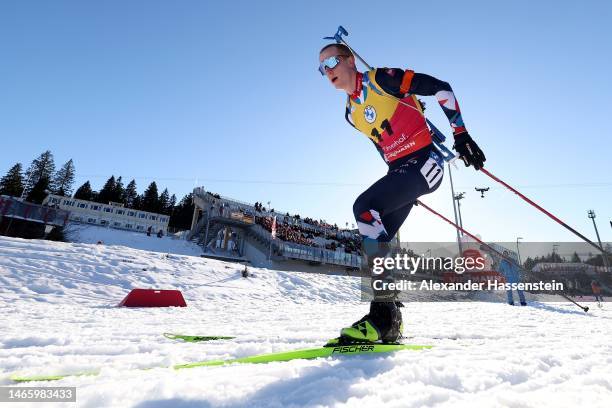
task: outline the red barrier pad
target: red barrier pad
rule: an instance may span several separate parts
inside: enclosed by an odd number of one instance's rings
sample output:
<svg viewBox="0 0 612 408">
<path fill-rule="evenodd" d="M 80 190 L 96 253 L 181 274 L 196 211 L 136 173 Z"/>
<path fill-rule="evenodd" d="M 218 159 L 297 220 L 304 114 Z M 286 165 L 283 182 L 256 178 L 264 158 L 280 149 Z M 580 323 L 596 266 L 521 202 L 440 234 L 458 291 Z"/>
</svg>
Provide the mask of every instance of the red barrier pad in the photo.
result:
<svg viewBox="0 0 612 408">
<path fill-rule="evenodd" d="M 133 289 L 121 302 L 118 306 L 131 307 L 169 307 L 173 306 L 178 307 L 186 307 L 187 305 L 180 290 L 166 290 L 144 289 Z"/>
</svg>

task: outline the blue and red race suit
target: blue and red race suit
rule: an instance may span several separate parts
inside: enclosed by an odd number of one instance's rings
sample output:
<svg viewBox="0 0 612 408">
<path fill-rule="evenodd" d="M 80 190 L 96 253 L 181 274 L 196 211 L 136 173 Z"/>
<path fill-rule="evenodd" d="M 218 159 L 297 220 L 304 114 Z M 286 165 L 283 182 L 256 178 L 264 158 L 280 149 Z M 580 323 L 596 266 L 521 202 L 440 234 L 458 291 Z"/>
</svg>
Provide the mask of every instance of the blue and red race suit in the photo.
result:
<svg viewBox="0 0 612 408">
<path fill-rule="evenodd" d="M 406 219 L 415 201 L 422 195 L 430 193 L 437 189 L 441 183 L 443 175 L 443 160 L 432 144 L 431 135 L 426 123 L 421 104 L 417 96 L 435 96 L 447 117 L 455 136 L 466 131 L 457 100 L 449 84 L 428 75 L 395 68 L 380 68 L 357 74 L 355 92 L 348 96 L 345 117 L 348 122 L 371 139 L 389 167 L 388 173 L 360 195 L 354 203 L 353 210 L 363 241 L 389 242 Z"/>
</svg>

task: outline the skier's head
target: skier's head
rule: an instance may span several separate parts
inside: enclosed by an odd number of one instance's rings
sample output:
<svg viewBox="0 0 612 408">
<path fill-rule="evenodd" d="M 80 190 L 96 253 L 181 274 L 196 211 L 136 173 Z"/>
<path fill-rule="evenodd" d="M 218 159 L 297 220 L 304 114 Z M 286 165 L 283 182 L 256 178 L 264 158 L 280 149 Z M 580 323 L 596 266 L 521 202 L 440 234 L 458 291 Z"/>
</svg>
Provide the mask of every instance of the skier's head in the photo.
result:
<svg viewBox="0 0 612 408">
<path fill-rule="evenodd" d="M 355 88 L 355 81 L 357 70 L 354 56 L 350 49 L 343 44 L 329 44 L 322 48 L 319 55 L 320 67 L 320 72 L 326 76 L 336 89 L 343 90 L 349 94 L 354 92 Z"/>
</svg>

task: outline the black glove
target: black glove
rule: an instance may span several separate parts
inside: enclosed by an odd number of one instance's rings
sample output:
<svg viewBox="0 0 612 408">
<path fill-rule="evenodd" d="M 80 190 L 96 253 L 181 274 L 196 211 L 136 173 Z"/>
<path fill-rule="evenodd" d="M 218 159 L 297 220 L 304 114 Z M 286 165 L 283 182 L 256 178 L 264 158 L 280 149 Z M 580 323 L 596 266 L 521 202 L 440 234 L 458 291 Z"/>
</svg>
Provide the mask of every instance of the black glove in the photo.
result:
<svg viewBox="0 0 612 408">
<path fill-rule="evenodd" d="M 453 149 L 458 152 L 460 157 L 464 162 L 466 167 L 473 165 L 476 170 L 479 170 L 487 159 L 482 151 L 466 131 L 455 136 L 455 142 L 453 146 Z"/>
</svg>

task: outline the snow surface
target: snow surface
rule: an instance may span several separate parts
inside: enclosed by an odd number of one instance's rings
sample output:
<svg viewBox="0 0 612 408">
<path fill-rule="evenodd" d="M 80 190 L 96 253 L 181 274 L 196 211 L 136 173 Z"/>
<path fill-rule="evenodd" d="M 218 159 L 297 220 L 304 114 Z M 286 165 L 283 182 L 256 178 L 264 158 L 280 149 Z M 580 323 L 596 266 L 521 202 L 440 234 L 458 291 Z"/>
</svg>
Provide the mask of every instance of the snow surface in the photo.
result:
<svg viewBox="0 0 612 408">
<path fill-rule="evenodd" d="M 95 244 L 100 241 L 106 245 L 116 245 L 156 252 L 198 256 L 203 253 L 202 248 L 191 242 L 183 239 L 178 239 L 171 235 L 158 238 L 155 233 L 148 237 L 144 232 L 127 231 L 85 224 L 71 223 L 67 233 L 69 241 L 83 243 Z"/>
<path fill-rule="evenodd" d="M 430 351 L 401 351 L 394 354 L 281 362 L 262 365 L 236 365 L 196 368 L 177 371 L 164 367 L 181 363 L 237 357 L 316 346 L 337 335 L 339 329 L 365 315 L 368 305 L 358 301 L 358 281 L 354 278 L 248 268 L 256 276 L 246 279 L 241 277 L 242 265 L 183 255 L 138 250 L 122 246 L 54 242 L 0 237 L 0 312 L 3 320 L 0 336 L 0 385 L 12 385 L 10 375 L 62 374 L 101 369 L 99 377 L 71 377 L 55 382 L 36 382 L 27 385 L 77 386 L 78 407 L 137 407 L 141 408 L 230 406 L 245 407 L 327 406 L 348 407 L 411 407 L 434 406 L 459 407 L 501 406 L 516 407 L 604 407 L 612 402 L 612 312 L 608 303 L 602 311 L 592 304 L 588 315 L 569 303 L 534 303 L 530 308 L 491 303 L 409 303 L 403 310 L 406 333 L 411 343 L 435 345 Z M 180 289 L 189 305 L 185 308 L 130 309 L 114 307 L 133 288 Z M 163 338 L 164 331 L 203 335 L 234 335 L 237 339 L 189 344 Z M 137 236 L 156 243 L 157 237 Z M 70 403 L 44 406 L 76 406 Z M 29 403 L 12 404 L 24 408 Z"/>
</svg>

